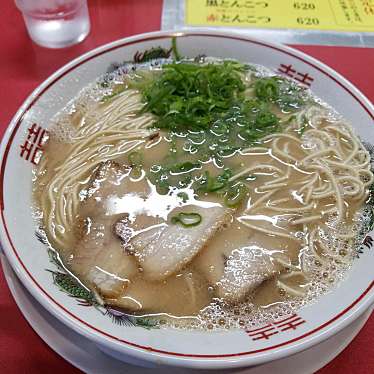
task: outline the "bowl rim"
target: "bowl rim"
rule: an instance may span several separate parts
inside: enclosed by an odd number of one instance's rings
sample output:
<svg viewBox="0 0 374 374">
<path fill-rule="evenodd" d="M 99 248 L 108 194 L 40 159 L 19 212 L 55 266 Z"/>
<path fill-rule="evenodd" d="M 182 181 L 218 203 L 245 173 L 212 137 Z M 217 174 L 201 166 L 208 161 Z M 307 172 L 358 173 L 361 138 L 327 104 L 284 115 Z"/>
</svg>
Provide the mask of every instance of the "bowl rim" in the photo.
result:
<svg viewBox="0 0 374 374">
<path fill-rule="evenodd" d="M 337 72 L 318 60 L 290 47 L 253 38 L 244 36 L 234 32 L 223 32 L 200 29 L 196 29 L 192 31 L 164 31 L 141 34 L 117 40 L 103 45 L 81 55 L 63 66 L 45 80 L 28 96 L 11 121 L 1 141 L 0 154 L 1 159 L 0 180 L 0 208 L 1 212 L 0 241 L 5 253 L 17 275 L 28 290 L 46 309 L 67 325 L 96 343 L 129 355 L 141 360 L 151 360 L 157 357 L 167 361 L 165 364 L 195 368 L 230 368 L 257 364 L 287 356 L 308 348 L 330 337 L 345 327 L 365 311 L 374 301 L 374 280 L 368 287 L 351 305 L 331 319 L 320 326 L 300 336 L 279 344 L 261 349 L 238 353 L 211 355 L 188 354 L 164 351 L 130 342 L 113 336 L 82 320 L 52 298 L 35 279 L 24 265 L 13 244 L 7 228 L 4 213 L 3 185 L 7 159 L 12 142 L 20 126 L 25 115 L 45 91 L 61 78 L 80 65 L 101 55 L 116 49 L 145 41 L 151 41 L 176 37 L 211 37 L 238 40 L 266 47 L 291 56 L 315 68 L 333 80 L 349 93 L 374 120 L 374 108 L 370 101 L 354 86 Z"/>
</svg>

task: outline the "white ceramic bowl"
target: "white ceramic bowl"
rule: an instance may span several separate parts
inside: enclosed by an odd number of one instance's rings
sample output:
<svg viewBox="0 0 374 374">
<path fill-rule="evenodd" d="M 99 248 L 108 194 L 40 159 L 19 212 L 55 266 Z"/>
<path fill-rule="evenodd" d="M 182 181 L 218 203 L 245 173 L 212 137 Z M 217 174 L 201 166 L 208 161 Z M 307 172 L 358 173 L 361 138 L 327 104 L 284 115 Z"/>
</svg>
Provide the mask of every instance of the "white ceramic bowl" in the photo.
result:
<svg viewBox="0 0 374 374">
<path fill-rule="evenodd" d="M 275 321 L 267 326 L 260 326 L 254 331 L 201 332 L 160 329 L 145 329 L 141 327 L 120 326 L 94 308 L 80 305 L 76 300 L 60 290 L 53 282 L 51 275 L 46 269 L 53 269 L 47 254 L 46 247 L 38 241 L 35 235 L 36 224 L 31 215 L 31 185 L 33 148 L 27 160 L 28 150 L 34 140 L 34 135 L 30 135 L 28 130 L 34 124 L 44 129 L 48 128 L 51 117 L 62 108 L 84 87 L 106 71 L 111 64 L 133 59 L 134 54 L 158 46 L 169 48 L 172 35 L 178 35 L 178 46 L 182 55 L 194 57 L 199 54 L 240 60 L 259 64 L 291 74 L 297 79 L 305 81 L 318 96 L 334 107 L 351 122 L 363 139 L 374 141 L 374 107 L 354 86 L 334 71 L 318 61 L 288 47 L 230 34 L 196 31 L 189 33 L 169 33 L 161 32 L 141 35 L 117 41 L 98 48 L 69 63 L 50 77 L 31 94 L 14 117 L 3 139 L 1 147 L 0 199 L 1 205 L 1 242 L 8 260 L 21 281 L 38 301 L 65 324 L 99 345 L 103 350 L 124 360 L 143 364 L 152 363 L 200 368 L 224 368 L 254 365 L 293 354 L 318 343 L 341 330 L 365 311 L 374 302 L 374 286 L 373 275 L 374 251 L 366 247 L 354 264 L 345 281 L 336 289 L 320 298 L 318 302 L 303 308 L 294 316 Z"/>
</svg>

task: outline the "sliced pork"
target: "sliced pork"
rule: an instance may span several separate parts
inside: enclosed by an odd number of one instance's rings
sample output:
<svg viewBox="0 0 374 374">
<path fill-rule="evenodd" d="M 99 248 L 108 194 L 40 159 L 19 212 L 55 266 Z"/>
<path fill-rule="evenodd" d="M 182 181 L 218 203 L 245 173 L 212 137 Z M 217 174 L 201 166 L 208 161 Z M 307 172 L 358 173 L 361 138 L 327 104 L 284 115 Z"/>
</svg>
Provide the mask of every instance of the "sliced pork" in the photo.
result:
<svg viewBox="0 0 374 374">
<path fill-rule="evenodd" d="M 131 278 L 136 275 L 138 266 L 135 258 L 126 252 L 123 245 L 113 231 L 113 225 L 122 215 L 106 216 L 103 202 L 108 194 L 113 193 L 113 187 L 118 188 L 129 173 L 129 168 L 121 168 L 118 164 L 109 162 L 101 165 L 94 175 L 88 188 L 86 197 L 81 206 L 79 219 L 77 221 L 77 241 L 74 246 L 68 262 L 71 269 L 85 284 L 96 289 L 103 297 L 115 297 L 120 295 L 127 287 Z"/>
<path fill-rule="evenodd" d="M 277 242 L 270 236 L 266 234 L 254 231 L 235 221 L 232 226 L 216 234 L 196 259 L 195 264 L 198 270 L 204 274 L 211 285 L 215 286 L 217 296 L 228 302 L 233 303 L 241 301 L 262 283 L 284 269 L 284 265 L 290 262 L 290 254 L 294 253 L 298 244 L 293 241 L 286 238 L 277 239 Z"/>
<path fill-rule="evenodd" d="M 231 210 L 223 207 L 217 204 L 217 206 L 207 207 L 201 207 L 197 205 L 189 205 L 174 209 L 170 212 L 169 217 L 175 216 L 182 212 L 186 212 L 200 215 L 201 221 L 197 226 L 191 227 L 186 227 L 177 223 L 172 223 L 170 217 L 167 224 L 157 225 L 140 232 L 131 240 L 131 244 L 142 268 L 144 272 L 144 277 L 151 280 L 162 280 L 175 273 L 181 269 L 190 262 L 218 230 L 231 221 Z M 123 240 L 127 239 L 121 234 L 127 230 L 120 224 L 117 228 L 117 232 Z"/>
</svg>

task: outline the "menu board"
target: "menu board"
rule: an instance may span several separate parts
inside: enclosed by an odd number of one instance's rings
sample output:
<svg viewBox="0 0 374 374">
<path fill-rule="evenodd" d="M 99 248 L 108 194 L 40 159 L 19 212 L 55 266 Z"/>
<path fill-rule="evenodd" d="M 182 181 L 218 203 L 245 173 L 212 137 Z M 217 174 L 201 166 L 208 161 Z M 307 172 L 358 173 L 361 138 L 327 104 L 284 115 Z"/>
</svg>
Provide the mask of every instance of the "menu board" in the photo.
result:
<svg viewBox="0 0 374 374">
<path fill-rule="evenodd" d="M 322 30 L 352 32 L 374 32 L 374 0 L 313 0 L 307 1 L 273 0 L 185 0 L 185 24 L 192 26 L 218 26 L 252 28 L 295 29 Z"/>
</svg>

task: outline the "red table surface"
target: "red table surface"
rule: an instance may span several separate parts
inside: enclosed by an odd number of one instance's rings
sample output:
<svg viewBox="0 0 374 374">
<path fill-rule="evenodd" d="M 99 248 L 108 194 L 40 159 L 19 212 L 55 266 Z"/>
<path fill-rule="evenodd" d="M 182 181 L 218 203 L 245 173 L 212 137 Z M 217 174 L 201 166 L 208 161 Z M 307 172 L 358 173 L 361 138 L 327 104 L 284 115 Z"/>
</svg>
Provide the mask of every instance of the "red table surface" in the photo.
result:
<svg viewBox="0 0 374 374">
<path fill-rule="evenodd" d="M 17 109 L 34 88 L 57 69 L 72 59 L 89 50 L 107 42 L 128 36 L 160 29 L 162 0 L 89 0 L 92 31 L 84 42 L 76 46 L 62 50 L 50 50 L 39 47 L 32 43 L 27 35 L 22 18 L 11 0 L 0 0 L 0 139 Z M 0 373 L 11 373 L 78 373 L 79 371 L 66 362 L 56 354 L 40 339 L 23 318 L 8 290 L 2 272 L 0 272 Z M 310 46 L 294 46 L 297 48 L 321 60 L 342 74 L 361 90 L 372 102 L 374 98 L 374 49 Z M 317 373 L 321 374 L 346 373 L 353 371 L 358 374 L 374 374 L 374 316 L 371 316 L 364 328 L 349 346 L 334 360 Z"/>
</svg>

